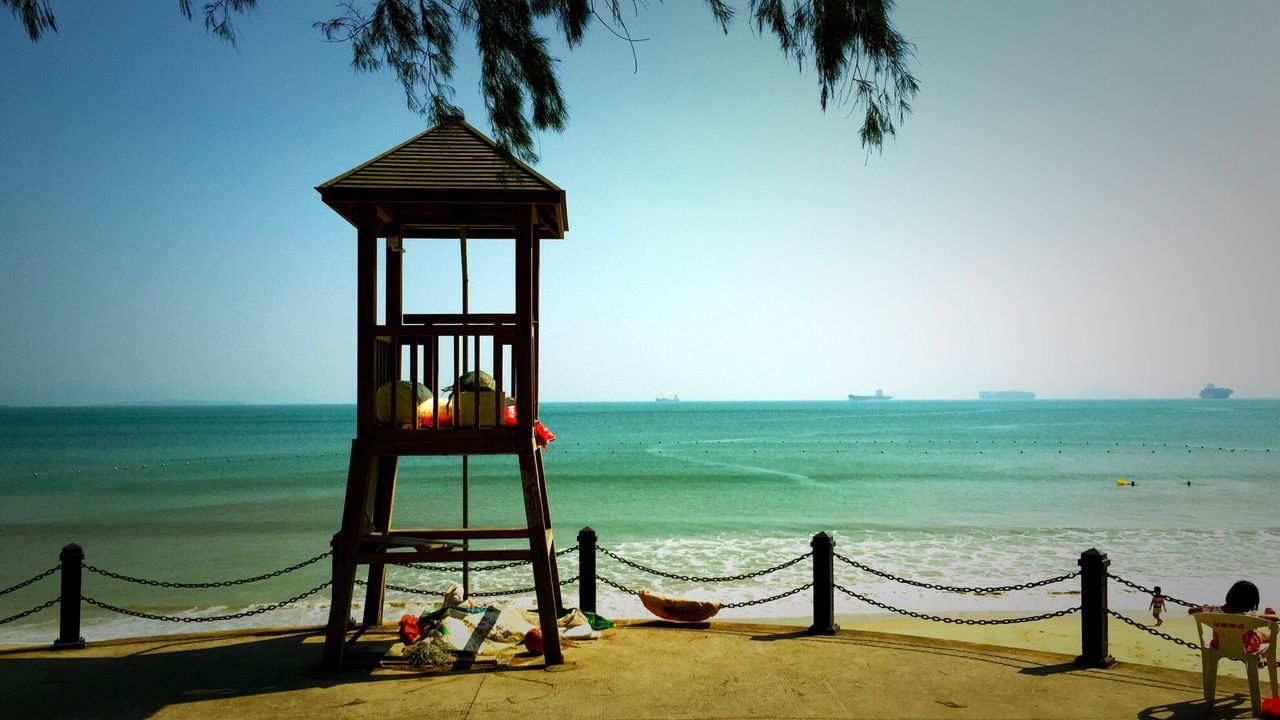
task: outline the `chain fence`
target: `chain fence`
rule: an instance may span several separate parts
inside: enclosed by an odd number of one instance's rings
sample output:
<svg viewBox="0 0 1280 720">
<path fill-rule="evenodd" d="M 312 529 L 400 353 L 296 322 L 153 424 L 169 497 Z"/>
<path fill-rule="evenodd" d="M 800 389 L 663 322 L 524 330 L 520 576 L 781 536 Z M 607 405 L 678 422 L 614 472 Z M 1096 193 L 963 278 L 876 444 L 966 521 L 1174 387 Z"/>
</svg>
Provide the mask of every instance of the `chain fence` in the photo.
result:
<svg viewBox="0 0 1280 720">
<path fill-rule="evenodd" d="M 1142 593 L 1150 595 L 1155 595 L 1154 589 L 1145 587 L 1114 574 L 1108 573 L 1107 577 Z M 1166 601 L 1186 607 L 1190 608 L 1199 606 L 1199 603 L 1193 603 L 1166 595 L 1161 593 Z"/>
<path fill-rule="evenodd" d="M 261 581 L 290 573 L 313 564 L 331 555 L 333 551 L 326 552 L 309 559 L 279 570 L 248 578 L 224 581 L 192 583 L 161 581 L 138 578 L 100 569 L 87 563 L 83 563 L 83 568 L 92 573 L 121 581 L 153 587 L 195 589 L 205 589 L 237 586 Z"/>
<path fill-rule="evenodd" d="M 868 604 L 899 614 L 914 618 L 949 624 L 972 625 L 1004 625 L 1033 622 L 1067 615 L 1081 611 L 1079 606 L 1039 615 L 1014 618 L 990 619 L 943 617 L 916 612 L 892 606 L 862 595 L 837 584 L 833 584 L 834 588 L 849 596 Z"/>
<path fill-rule="evenodd" d="M 603 547 L 597 547 L 597 551 L 625 565 L 649 574 L 677 580 L 708 583 L 733 582 L 764 576 L 792 566 L 813 556 L 812 551 L 774 566 L 760 570 L 735 575 L 723 576 L 692 576 L 666 572 L 645 566 L 625 558 Z"/>
<path fill-rule="evenodd" d="M 57 565 L 27 580 L 0 591 L 0 596 L 8 594 L 37 582 L 51 575 L 59 570 L 61 566 Z"/>
<path fill-rule="evenodd" d="M 1071 580 L 1082 574 L 1078 571 L 1029 582 L 995 586 L 956 586 L 914 580 L 868 566 L 849 557 L 827 550 L 832 557 L 853 568 L 892 582 L 935 591 L 984 595 L 1033 589 Z M 133 610 L 81 595 L 78 600 L 106 611 L 143 619 L 175 623 L 204 623 L 237 620 L 270 612 L 292 605 L 332 586 L 331 580 L 285 600 L 237 613 L 205 616 L 164 615 Z M 815 552 L 811 551 L 768 567 L 732 575 L 703 576 L 664 571 L 627 558 L 607 548 L 595 546 L 594 551 L 640 573 L 685 582 L 711 584 L 739 582 L 768 576 L 814 558 Z M 833 589 L 861 602 L 889 612 L 917 619 L 948 624 L 976 626 L 1027 623 L 1069 615 L 1082 610 L 1077 606 L 1030 616 L 992 619 L 946 617 L 904 609 L 874 599 L 839 584 L 819 585 L 822 590 Z M 92 573 L 119 581 L 152 587 L 180 589 L 208 589 L 240 586 L 282 576 L 305 568 L 332 556 L 332 550 L 279 570 L 241 579 L 204 582 L 184 582 L 153 580 L 125 575 L 82 563 L 80 567 Z M 723 609 L 734 609 L 767 604 L 814 589 L 815 582 L 808 582 L 770 596 L 722 604 Z M 1108 615 L 1147 633 L 1191 650 L 1200 650 L 1199 644 L 1172 636 L 1108 608 Z M 536 585 L 470 593 L 475 598 L 523 595 L 536 592 Z M 15 622 L 63 602 L 63 598 L 58 597 L 0 620 L 0 625 Z M 602 574 L 586 577 L 586 582 L 598 582 L 628 595 L 637 596 L 642 592 Z M 50 577 L 61 569 L 60 564 L 8 588 L 0 589 L 1 597 Z M 422 596 L 443 597 L 446 592 L 386 583 L 387 590 Z M 529 559 L 471 567 L 471 572 L 490 572 L 530 565 Z M 1154 590 L 1108 572 L 1105 577 L 1143 594 L 1153 594 Z M 458 572 L 461 566 L 407 563 L 403 566 L 427 571 Z M 1194 603 L 1164 595 L 1169 603 L 1193 608 Z M 581 551 L 579 544 L 553 553 L 559 557 Z M 581 575 L 558 582 L 560 587 L 581 583 Z M 356 579 L 356 585 L 367 586 L 367 581 Z"/>
<path fill-rule="evenodd" d="M 468 567 L 469 572 L 485 572 L 511 568 L 529 564 L 532 560 L 518 560 L 511 562 L 491 565 L 475 566 Z M 462 568 L 458 565 L 444 566 L 416 563 L 408 563 L 404 566 L 417 569 L 438 572 L 457 572 Z M 555 556 L 560 557 L 579 550 L 579 545 L 573 546 L 556 552 Z"/>
<path fill-rule="evenodd" d="M 904 584 L 927 589 L 956 593 L 992 594 L 1031 589 L 1065 581 L 1080 576 L 1079 571 L 1065 574 L 1041 580 L 1012 585 L 980 587 L 953 586 L 916 581 L 898 576 L 870 567 L 838 553 L 833 553 L 834 557 L 851 566 L 885 579 Z"/>
<path fill-rule="evenodd" d="M 81 596 L 80 600 L 88 604 L 116 613 L 144 619 L 178 623 L 205 623 L 240 619 L 266 613 L 288 606 L 317 593 L 331 585 L 331 581 L 326 581 L 317 587 L 282 601 L 254 609 L 238 613 L 212 616 L 174 616 L 154 614 L 131 610 L 106 603 L 87 596 Z"/>
<path fill-rule="evenodd" d="M 2 619 L 0 619 L 0 625 L 2 625 L 19 620 L 48 608 L 60 602 L 62 598 L 56 597 L 42 604 L 36 606 L 30 609 Z"/>
<path fill-rule="evenodd" d="M 813 583 L 809 582 L 791 590 L 768 597 L 733 603 L 721 604 L 722 609 L 731 609 L 759 605 L 775 601 L 804 591 L 812 588 Z M 625 593 L 632 595 L 639 595 L 640 591 L 625 586 L 605 576 L 598 576 L 597 580 Z"/>
<path fill-rule="evenodd" d="M 516 588 L 504 590 L 481 592 L 471 592 L 468 596 L 477 597 L 492 597 L 524 594 L 536 591 L 536 585 L 523 588 Z M 418 595 L 444 597 L 448 591 L 425 590 L 390 584 L 385 585 L 386 589 Z M 559 582 L 561 587 L 573 584 L 579 581 L 579 575 Z M 367 582 L 358 578 L 355 583 L 362 586 L 367 586 Z"/>
<path fill-rule="evenodd" d="M 1201 648 L 1199 644 L 1191 642 L 1175 637 L 1139 622 L 1108 608 L 1107 611 L 1108 615 L 1116 618 L 1127 624 L 1152 635 L 1185 647 L 1198 652 Z"/>
</svg>

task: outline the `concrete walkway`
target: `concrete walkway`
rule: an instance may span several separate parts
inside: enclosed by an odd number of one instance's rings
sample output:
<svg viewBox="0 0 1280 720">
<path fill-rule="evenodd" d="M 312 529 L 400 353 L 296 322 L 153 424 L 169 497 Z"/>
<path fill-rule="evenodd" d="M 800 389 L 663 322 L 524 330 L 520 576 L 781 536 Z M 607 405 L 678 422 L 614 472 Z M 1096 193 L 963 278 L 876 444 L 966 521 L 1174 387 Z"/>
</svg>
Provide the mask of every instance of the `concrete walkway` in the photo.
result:
<svg viewBox="0 0 1280 720">
<path fill-rule="evenodd" d="M 425 718 L 445 720 L 468 718 L 1060 718 L 1205 718 L 1199 674 L 1123 663 L 1106 670 L 1077 670 L 1066 655 L 847 630 L 833 637 L 807 637 L 792 627 L 726 624 L 694 629 L 643 623 L 608 630 L 604 638 L 566 648 L 566 665 L 546 670 L 534 656 L 519 656 L 508 666 L 427 673 L 383 667 L 372 661 L 395 642 L 390 632 L 363 637 L 364 666 L 336 676 L 317 672 L 322 638 L 315 628 L 179 636 L 99 643 L 78 651 L 0 650 L 0 716 L 7 718 Z M 1224 677 L 1219 684 L 1218 717 L 1249 717 L 1246 684 Z"/>
</svg>

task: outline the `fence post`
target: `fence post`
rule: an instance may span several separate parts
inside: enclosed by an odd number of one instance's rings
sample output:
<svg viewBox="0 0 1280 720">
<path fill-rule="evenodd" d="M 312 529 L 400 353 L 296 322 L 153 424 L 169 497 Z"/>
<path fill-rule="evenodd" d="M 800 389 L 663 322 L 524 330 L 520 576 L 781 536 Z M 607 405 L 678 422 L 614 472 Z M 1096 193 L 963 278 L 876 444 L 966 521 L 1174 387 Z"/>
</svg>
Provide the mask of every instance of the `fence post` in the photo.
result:
<svg viewBox="0 0 1280 720">
<path fill-rule="evenodd" d="M 60 624 L 60 633 L 58 639 L 52 644 L 52 649 L 80 649 L 85 647 L 85 640 L 80 634 L 80 616 L 82 588 L 82 571 L 84 552 L 76 543 L 65 545 L 59 556 L 61 567 Z"/>
<path fill-rule="evenodd" d="M 834 538 L 825 532 L 819 532 L 813 536 L 811 547 L 813 551 L 813 601 L 814 623 L 808 630 L 808 634 L 835 635 L 839 629 L 834 619 Z"/>
<path fill-rule="evenodd" d="M 579 590 L 580 598 L 579 605 L 580 609 L 586 612 L 596 612 L 596 568 L 597 536 L 595 530 L 587 526 L 582 528 L 578 534 L 579 554 Z"/>
<path fill-rule="evenodd" d="M 1108 668 L 1116 662 L 1108 653 L 1107 569 L 1110 561 L 1107 555 L 1092 547 L 1081 554 L 1079 560 L 1081 583 L 1081 618 L 1082 654 L 1075 659 L 1075 664 L 1082 667 Z"/>
</svg>

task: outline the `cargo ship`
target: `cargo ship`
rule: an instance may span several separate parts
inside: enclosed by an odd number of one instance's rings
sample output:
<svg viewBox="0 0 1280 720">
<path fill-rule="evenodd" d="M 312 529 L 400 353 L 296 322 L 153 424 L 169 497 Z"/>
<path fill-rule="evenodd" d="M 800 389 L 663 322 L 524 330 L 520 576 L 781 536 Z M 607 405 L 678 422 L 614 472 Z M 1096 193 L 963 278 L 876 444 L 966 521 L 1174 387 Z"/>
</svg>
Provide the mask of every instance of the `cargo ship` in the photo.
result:
<svg viewBox="0 0 1280 720">
<path fill-rule="evenodd" d="M 874 395 L 863 395 L 849 394 L 848 399 L 852 401 L 875 400 L 891 400 L 893 396 L 885 395 L 881 389 L 877 389 Z"/>
<path fill-rule="evenodd" d="M 1215 386 L 1213 383 L 1209 383 L 1199 392 L 1199 397 L 1203 399 L 1227 399 L 1234 391 L 1229 388 Z"/>
<path fill-rule="evenodd" d="M 673 395 L 668 397 L 656 397 L 655 400 L 657 402 L 679 402 L 679 398 L 678 395 Z"/>
<path fill-rule="evenodd" d="M 979 400 L 1033 400 L 1037 397 L 1034 392 L 1018 390 L 1009 390 L 999 391 L 985 390 L 979 392 Z"/>
</svg>

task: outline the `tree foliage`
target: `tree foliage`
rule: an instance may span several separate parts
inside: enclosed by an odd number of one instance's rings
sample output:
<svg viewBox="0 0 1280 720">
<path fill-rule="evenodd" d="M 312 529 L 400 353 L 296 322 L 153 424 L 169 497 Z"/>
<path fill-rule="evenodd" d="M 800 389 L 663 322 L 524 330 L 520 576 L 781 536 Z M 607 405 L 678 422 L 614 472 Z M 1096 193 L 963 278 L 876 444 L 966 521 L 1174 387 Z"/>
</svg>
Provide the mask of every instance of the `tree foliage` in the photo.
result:
<svg viewBox="0 0 1280 720">
<path fill-rule="evenodd" d="M 460 30 L 474 35 L 481 72 L 480 92 L 499 145 L 526 160 L 535 161 L 534 132 L 541 130 L 562 131 L 569 114 L 543 27 L 552 25 L 570 49 L 577 47 L 596 23 L 630 43 L 638 42 L 627 32 L 626 14 L 640 12 L 645 0 L 345 0 L 340 16 L 314 24 L 328 41 L 350 43 L 354 68 L 369 72 L 390 68 L 402 85 L 409 108 L 435 121 L 461 112 L 453 102 L 456 41 Z M 910 111 L 919 86 L 909 67 L 915 47 L 901 36 L 890 21 L 893 0 L 748 0 L 748 10 L 756 34 L 775 37 L 783 54 L 802 70 L 810 64 L 818 77 L 820 107 L 850 104 L 865 111 L 859 137 L 865 148 L 878 150 Z M 202 5 L 204 25 L 211 34 L 234 44 L 236 37 L 232 17 L 257 7 L 258 0 L 209 0 Z M 22 23 L 33 41 L 58 28 L 48 0 L 1 0 Z M 737 12 L 727 0 L 703 0 L 716 24 L 726 33 Z M 178 0 L 179 11 L 190 20 L 193 16 L 192 0 Z"/>
</svg>

